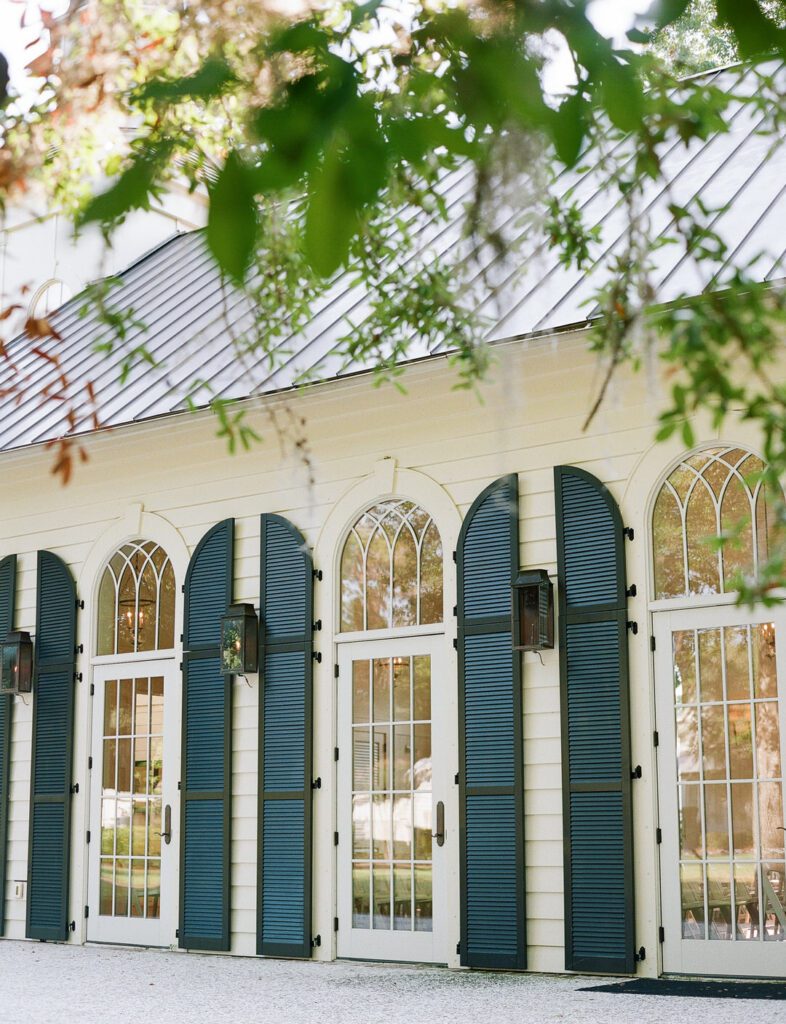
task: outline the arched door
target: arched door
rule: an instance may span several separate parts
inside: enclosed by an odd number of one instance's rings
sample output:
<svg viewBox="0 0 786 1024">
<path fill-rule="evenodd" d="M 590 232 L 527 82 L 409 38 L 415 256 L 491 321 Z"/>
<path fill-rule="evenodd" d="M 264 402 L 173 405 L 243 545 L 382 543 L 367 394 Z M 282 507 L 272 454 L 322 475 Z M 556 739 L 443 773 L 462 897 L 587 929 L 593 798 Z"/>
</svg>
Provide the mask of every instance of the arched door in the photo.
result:
<svg viewBox="0 0 786 1024">
<path fill-rule="evenodd" d="M 784 764 L 786 760 L 786 611 L 779 606 L 752 610 L 736 604 L 737 575 L 752 572 L 766 555 L 771 538 L 770 518 L 760 477 L 763 467 L 758 458 L 739 448 L 714 448 L 685 459 L 667 478 L 655 504 L 653 523 L 655 582 L 654 620 L 658 745 L 664 971 L 675 973 L 786 976 L 786 850 L 784 826 Z M 737 538 L 720 549 L 711 541 L 722 531 Z"/>
<path fill-rule="evenodd" d="M 165 946 L 175 942 L 178 903 L 176 823 L 178 819 L 177 765 L 180 712 L 180 679 L 174 656 L 175 580 L 170 560 L 163 548 L 147 540 L 123 544 L 106 565 L 99 588 L 96 654 L 93 661 L 89 873 L 88 941 Z"/>
</svg>

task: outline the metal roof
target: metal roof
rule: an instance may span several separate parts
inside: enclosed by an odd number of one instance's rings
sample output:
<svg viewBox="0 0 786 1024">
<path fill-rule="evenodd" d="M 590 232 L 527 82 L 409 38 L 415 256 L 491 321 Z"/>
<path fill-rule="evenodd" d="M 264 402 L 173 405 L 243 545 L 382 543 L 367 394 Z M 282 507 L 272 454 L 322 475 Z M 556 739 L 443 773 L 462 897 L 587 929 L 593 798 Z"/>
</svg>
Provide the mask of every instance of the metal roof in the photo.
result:
<svg viewBox="0 0 786 1024">
<path fill-rule="evenodd" d="M 368 297 L 348 274 L 339 278 L 315 304 L 309 321 L 296 336 L 279 338 L 272 348 L 272 357 L 253 353 L 239 359 L 235 339 L 254 325 L 249 299 L 223 282 L 198 231 L 172 237 L 120 273 L 121 284 L 111 292 L 111 306 L 132 311 L 147 329 L 136 329 L 110 354 L 95 351 L 97 343 L 108 338 L 108 330 L 93 310 L 80 317 L 81 298 L 76 297 L 50 317 L 62 339 L 55 347 L 74 395 L 90 380 L 99 395 L 101 424 L 116 426 L 183 411 L 196 378 L 208 384 L 197 396 L 197 404 L 207 404 L 210 397 L 240 398 L 289 388 L 305 380 L 324 382 L 372 368 L 368 365 L 347 362 L 336 346 L 369 312 Z M 654 238 L 668 233 L 672 220 L 668 205 L 699 197 L 709 207 L 720 210 L 713 224 L 730 248 L 726 265 L 714 282 L 706 279 L 706 270 L 674 246 L 662 246 L 654 255 L 658 301 L 665 302 L 718 283 L 735 267 L 747 266 L 761 281 L 786 277 L 786 140 L 758 134 L 759 119 L 752 106 L 740 104 L 728 114 L 729 131 L 686 145 L 676 140 L 663 146 L 664 180 L 648 184 L 640 212 Z M 520 338 L 587 322 L 593 314 L 592 297 L 609 273 L 610 257 L 623 250 L 628 215 L 616 191 L 604 188 L 598 168 L 589 166 L 563 173 L 552 185 L 551 194 L 564 196 L 570 189 L 588 224 L 601 230 L 590 268 L 583 272 L 565 267 L 530 220 L 519 225 L 523 210 L 503 205 L 497 215 L 506 232 L 521 232 L 521 241 L 504 260 L 493 254 L 475 254 L 467 295 L 490 320 L 489 342 Z M 42 389 L 56 381 L 57 371 L 31 352 L 35 343 L 22 336 L 8 346 L 17 370 L 0 365 L 0 390 L 16 371 L 26 375 L 26 399 L 18 404 L 10 396 L 0 401 L 0 448 L 7 450 L 48 441 L 68 432 L 61 402 L 40 399 Z M 418 230 L 420 252 L 470 258 L 459 215 L 446 224 L 424 223 Z M 449 209 L 459 213 L 473 195 L 473 169 L 466 165 L 444 176 L 440 189 Z M 756 90 L 758 78 L 750 69 L 743 66 L 707 73 L 707 81 L 717 86 Z M 156 367 L 138 359 L 127 381 L 121 384 L 119 370 L 128 353 L 143 343 L 154 356 Z M 409 357 L 436 355 L 438 349 L 416 344 Z M 624 140 L 611 155 L 617 161 L 629 160 Z M 90 431 L 91 423 L 86 418 L 77 431 Z M 786 72 L 781 65 L 776 71 L 786 86 Z"/>
</svg>

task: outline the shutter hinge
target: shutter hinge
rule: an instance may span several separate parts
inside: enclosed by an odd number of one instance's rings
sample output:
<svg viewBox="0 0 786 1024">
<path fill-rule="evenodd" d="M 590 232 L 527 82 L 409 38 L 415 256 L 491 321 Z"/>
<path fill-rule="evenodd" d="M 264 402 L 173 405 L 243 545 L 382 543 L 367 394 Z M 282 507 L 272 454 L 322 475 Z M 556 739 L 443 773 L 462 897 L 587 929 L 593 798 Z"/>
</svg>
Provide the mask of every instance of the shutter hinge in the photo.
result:
<svg viewBox="0 0 786 1024">
<path fill-rule="evenodd" d="M 81 643 L 75 647 L 75 654 L 83 654 L 84 652 L 84 645 Z"/>
<path fill-rule="evenodd" d="M 321 947 L 321 935 L 317 934 L 311 941 L 311 948 Z"/>
<path fill-rule="evenodd" d="M 312 651 L 312 659 L 318 663 L 322 663 L 322 653 L 317 651 Z"/>
<path fill-rule="evenodd" d="M 646 958 L 646 952 L 645 947 L 641 946 L 638 950 L 634 955 L 634 962 L 643 962 Z"/>
<path fill-rule="evenodd" d="M 635 534 L 633 527 L 623 527 L 623 536 L 633 542 Z"/>
<path fill-rule="evenodd" d="M 80 671 L 80 673 L 74 672 L 74 680 L 78 682 L 82 682 L 83 680 L 83 675 Z"/>
<path fill-rule="evenodd" d="M 89 917 L 89 906 L 85 904 L 84 911 L 84 917 L 87 918 Z"/>
<path fill-rule="evenodd" d="M 92 770 L 93 764 L 93 760 L 92 756 L 88 756 L 88 770 Z"/>
<path fill-rule="evenodd" d="M 459 940 L 456 945 L 456 954 L 460 956 L 461 950 L 461 945 Z"/>
<path fill-rule="evenodd" d="M 78 610 L 84 610 L 85 606 L 85 604 L 84 600 L 77 598 L 75 603 Z"/>
<path fill-rule="evenodd" d="M 185 585 L 181 585 L 181 593 L 185 594 L 186 590 L 186 589 Z"/>
<path fill-rule="evenodd" d="M 650 650 L 655 653 L 656 647 L 656 639 L 654 635 L 650 635 Z"/>
<path fill-rule="evenodd" d="M 87 830 L 86 835 L 86 844 L 90 845 L 91 838 L 91 834 L 90 830 Z"/>
<path fill-rule="evenodd" d="M 632 621 L 628 620 L 626 624 L 627 627 L 631 632 L 635 636 L 638 632 L 638 624 L 636 621 Z"/>
<path fill-rule="evenodd" d="M 72 932 L 75 932 L 76 928 L 76 924 L 74 920 L 73 920 L 69 922 L 67 920 L 66 925 L 66 929 Z"/>
<path fill-rule="evenodd" d="M 312 631 L 317 632 L 322 630 L 322 621 L 323 620 L 319 619 L 312 623 Z"/>
<path fill-rule="evenodd" d="M 339 835 L 338 831 L 334 831 L 334 846 L 338 846 L 339 844 Z"/>
<path fill-rule="evenodd" d="M 175 933 L 175 937 L 179 939 L 179 928 L 177 928 Z"/>
<path fill-rule="evenodd" d="M 631 772 L 631 779 L 642 779 L 642 769 L 641 765 L 637 765 Z"/>
<path fill-rule="evenodd" d="M 322 781 L 320 776 L 312 781 L 311 786 L 311 790 L 322 789 Z"/>
<path fill-rule="evenodd" d="M 73 794 L 78 794 L 79 790 L 79 783 L 77 782 L 70 785 L 70 793 Z"/>
<path fill-rule="evenodd" d="M 182 781 L 178 781 L 178 791 L 181 791 L 182 789 Z"/>
<path fill-rule="evenodd" d="M 178 667 L 180 672 L 182 672 L 184 668 L 184 664 L 181 660 Z"/>
<path fill-rule="evenodd" d="M 637 587 L 635 583 L 626 589 L 626 598 L 632 598 L 637 596 Z"/>
<path fill-rule="evenodd" d="M 659 942 L 664 944 L 665 940 L 665 929 L 662 925 L 659 928 Z"/>
<path fill-rule="evenodd" d="M 456 617 L 457 617 L 458 613 L 458 607 L 459 606 L 455 605 L 453 607 L 453 616 Z"/>
<path fill-rule="evenodd" d="M 338 763 L 339 757 L 339 747 L 334 747 L 334 761 Z"/>
<path fill-rule="evenodd" d="M 312 569 L 312 576 L 314 580 L 318 581 L 322 581 L 323 577 L 323 573 L 321 569 Z"/>
<path fill-rule="evenodd" d="M 339 665 L 340 664 L 336 663 L 334 665 L 334 678 L 338 679 L 340 674 Z"/>
<path fill-rule="evenodd" d="M 453 641 L 453 648 L 458 651 L 458 638 L 454 638 Z"/>
<path fill-rule="evenodd" d="M 93 683 L 91 683 L 90 686 L 90 696 L 94 696 L 95 692 L 95 687 Z"/>
<path fill-rule="evenodd" d="M 460 773 L 456 771 L 454 778 L 454 784 L 459 786 L 460 782 Z"/>
<path fill-rule="evenodd" d="M 454 563 L 457 563 L 457 551 L 454 550 L 452 553 L 452 558 Z"/>
<path fill-rule="evenodd" d="M 657 730 L 656 729 L 653 733 L 653 744 L 656 749 L 659 745 L 659 734 Z"/>
<path fill-rule="evenodd" d="M 662 842 L 662 830 L 660 827 L 656 827 L 656 844 L 660 845 Z"/>
<path fill-rule="evenodd" d="M 338 917 L 334 917 L 333 924 L 333 929 L 336 933 L 339 929 L 339 919 Z"/>
</svg>

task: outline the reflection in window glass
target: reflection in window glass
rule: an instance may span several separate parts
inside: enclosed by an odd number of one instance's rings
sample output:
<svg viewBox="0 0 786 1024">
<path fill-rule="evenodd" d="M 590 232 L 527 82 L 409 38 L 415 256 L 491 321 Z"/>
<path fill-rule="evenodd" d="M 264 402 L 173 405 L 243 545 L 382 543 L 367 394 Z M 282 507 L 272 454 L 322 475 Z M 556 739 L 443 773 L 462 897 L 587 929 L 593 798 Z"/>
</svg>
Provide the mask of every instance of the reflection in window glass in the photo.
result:
<svg viewBox="0 0 786 1024">
<path fill-rule="evenodd" d="M 97 655 L 107 655 L 171 649 L 174 645 L 175 595 L 175 577 L 169 558 L 161 547 L 149 541 L 138 541 L 125 544 L 112 558 L 104 571 L 99 589 Z"/>
<path fill-rule="evenodd" d="M 351 529 L 344 546 L 341 561 L 341 628 L 343 632 L 395 628 L 442 622 L 443 616 L 443 554 L 441 540 L 435 524 L 424 510 L 410 501 L 391 500 L 379 503 L 364 513 Z"/>
</svg>

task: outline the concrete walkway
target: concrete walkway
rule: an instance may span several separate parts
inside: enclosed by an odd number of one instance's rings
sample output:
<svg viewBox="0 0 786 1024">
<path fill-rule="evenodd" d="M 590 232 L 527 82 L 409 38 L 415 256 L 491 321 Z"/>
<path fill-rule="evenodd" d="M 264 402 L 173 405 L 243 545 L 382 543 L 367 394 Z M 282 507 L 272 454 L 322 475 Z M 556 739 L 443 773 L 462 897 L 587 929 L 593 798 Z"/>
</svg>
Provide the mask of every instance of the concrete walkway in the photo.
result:
<svg viewBox="0 0 786 1024">
<path fill-rule="evenodd" d="M 601 983 L 598 979 L 458 971 L 385 965 L 300 963 L 103 947 L 80 947 L 6 941 L 0 942 L 0 1023 L 5 1024 L 239 1024 L 552 1024 L 684 1024 L 688 1021 L 710 1021 L 714 1024 L 738 1024 L 781 1019 L 783 1003 L 623 995 L 582 991 L 582 987 Z"/>
</svg>

